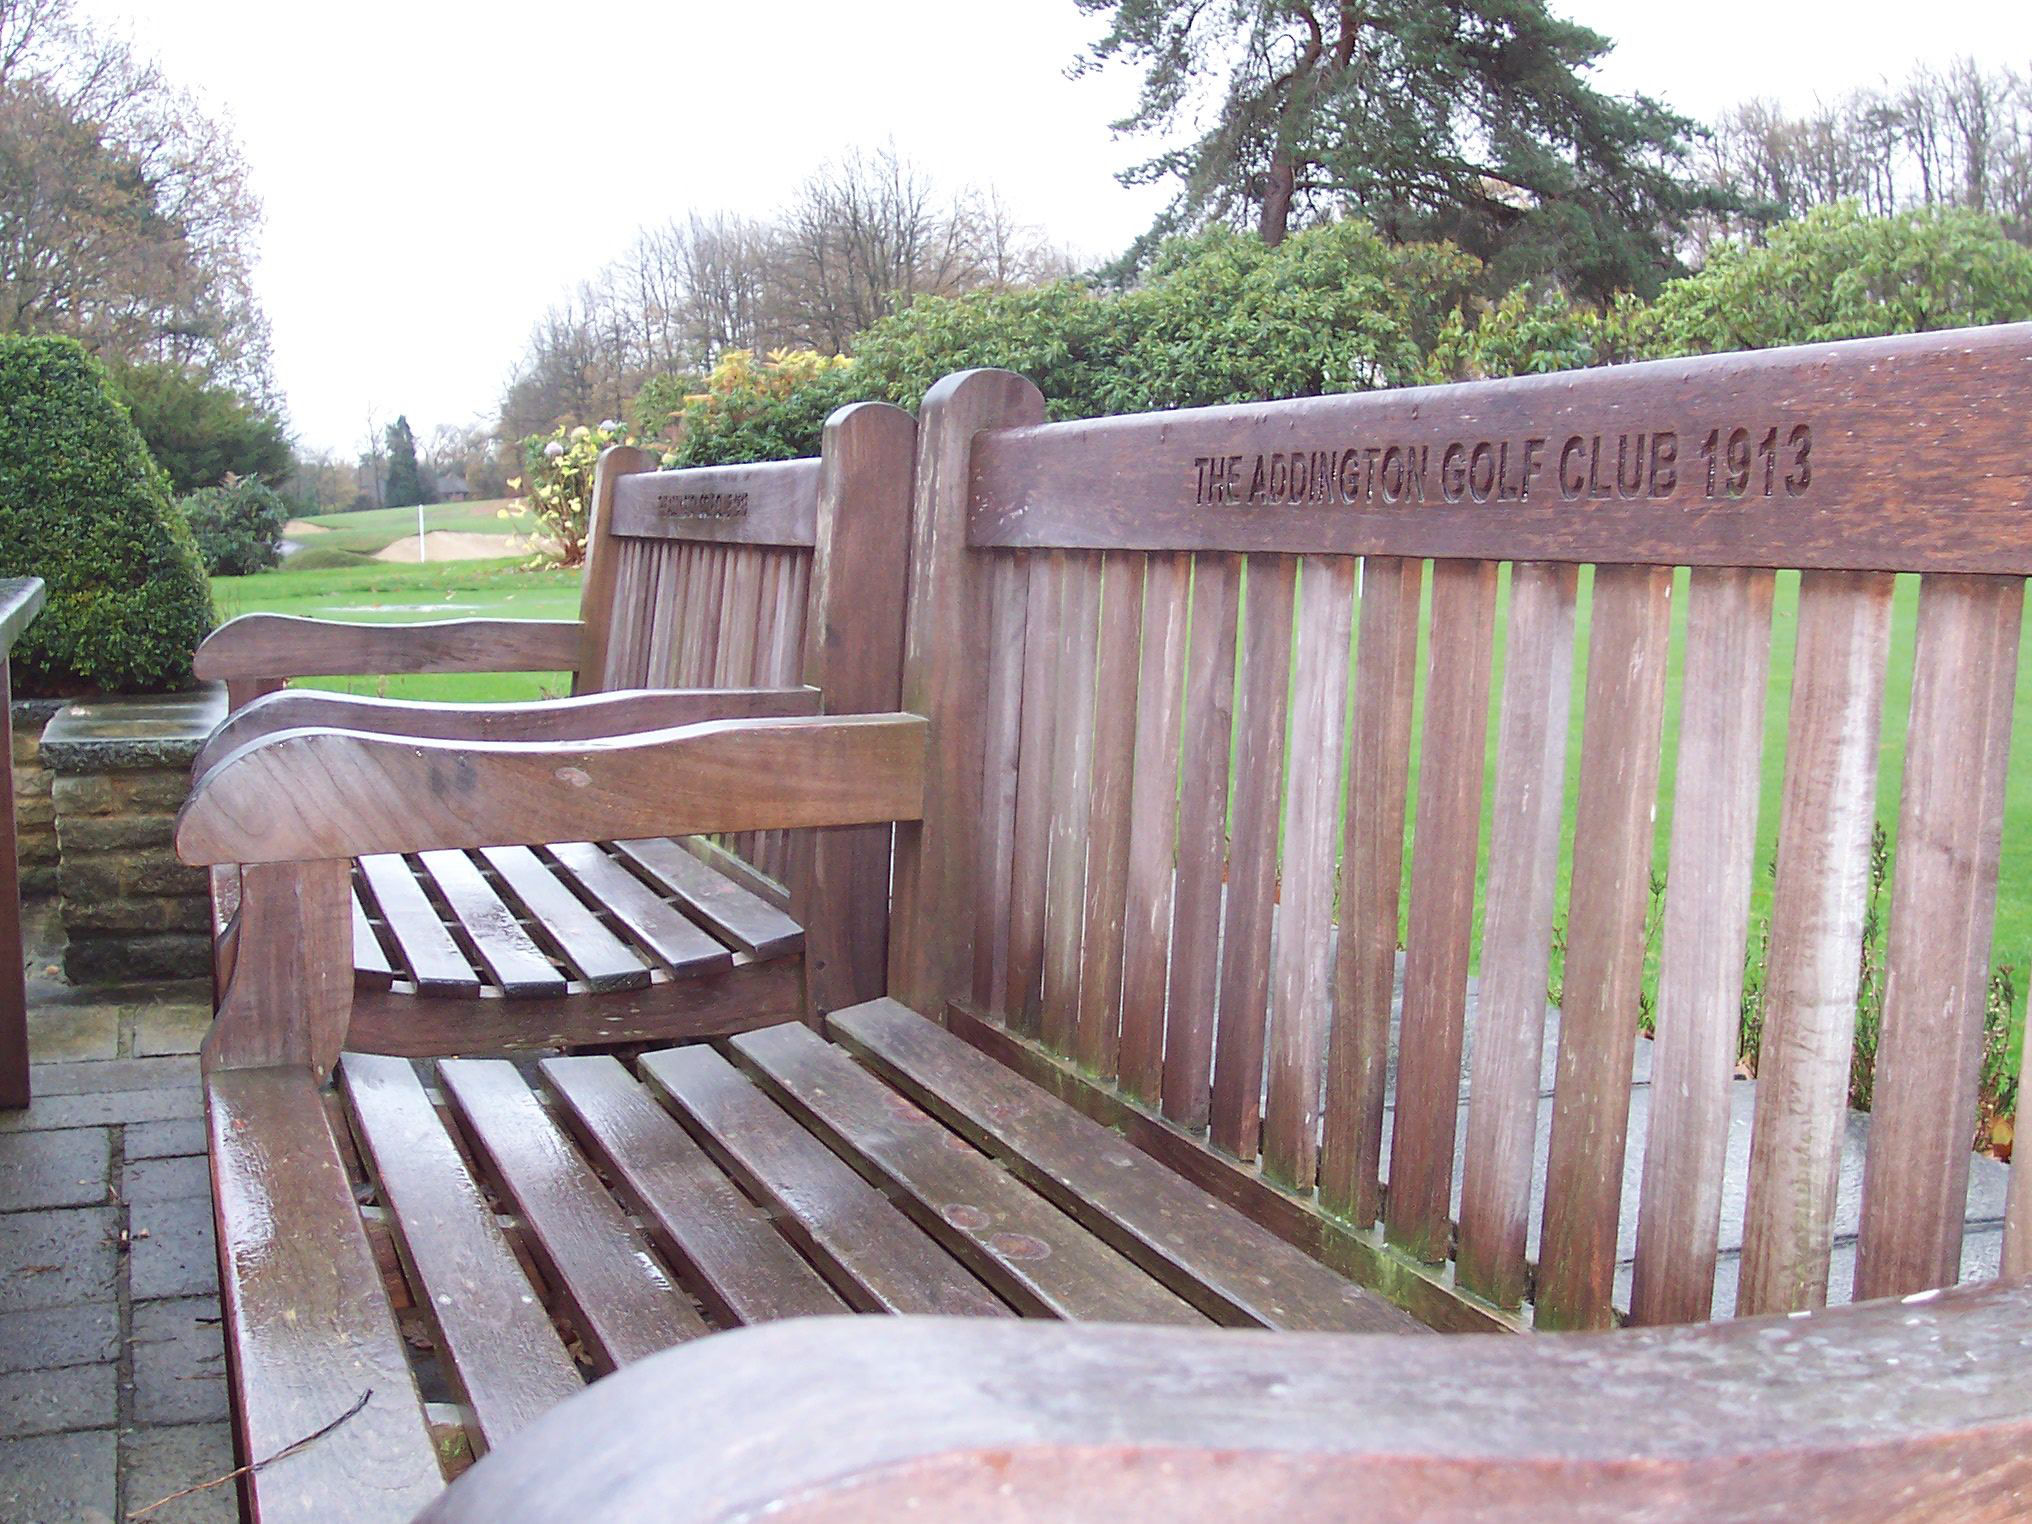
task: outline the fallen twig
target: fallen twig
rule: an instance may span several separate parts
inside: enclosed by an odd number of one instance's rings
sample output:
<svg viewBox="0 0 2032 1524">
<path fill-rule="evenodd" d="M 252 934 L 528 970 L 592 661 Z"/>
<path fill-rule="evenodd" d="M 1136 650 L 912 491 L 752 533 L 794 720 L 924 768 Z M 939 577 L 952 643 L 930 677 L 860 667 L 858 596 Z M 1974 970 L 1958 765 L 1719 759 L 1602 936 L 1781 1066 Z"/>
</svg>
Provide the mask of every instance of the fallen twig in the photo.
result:
<svg viewBox="0 0 2032 1524">
<path fill-rule="evenodd" d="M 127 1514 L 129 1520 L 139 1519 L 175 1501 L 235 1480 L 244 1475 L 260 1471 L 273 1464 L 293 1456 L 332 1433 L 364 1409 L 373 1395 L 373 1388 L 367 1388 L 347 1410 L 315 1431 L 292 1442 L 268 1457 L 236 1468 L 218 1477 L 181 1489 Z"/>
</svg>

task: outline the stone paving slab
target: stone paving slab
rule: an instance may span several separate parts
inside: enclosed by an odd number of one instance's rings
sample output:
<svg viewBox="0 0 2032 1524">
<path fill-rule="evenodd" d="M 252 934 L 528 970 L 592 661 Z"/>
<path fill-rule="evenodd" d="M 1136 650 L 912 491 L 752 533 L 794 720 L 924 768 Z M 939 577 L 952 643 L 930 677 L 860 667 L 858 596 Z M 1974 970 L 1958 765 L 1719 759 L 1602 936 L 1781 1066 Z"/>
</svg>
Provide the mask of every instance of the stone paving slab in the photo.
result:
<svg viewBox="0 0 2032 1524">
<path fill-rule="evenodd" d="M 165 1200 L 130 1209 L 129 1283 L 134 1301 L 213 1294 L 217 1289 L 216 1254 L 211 1204 L 208 1198 Z"/>
<path fill-rule="evenodd" d="M 0 1313 L 117 1300 L 119 1210 L 110 1206 L 22 1212 L 0 1215 Z"/>
<path fill-rule="evenodd" d="M 0 1516 L 14 1524 L 111 1524 L 118 1504 L 118 1464 L 116 1436 L 110 1429 L 0 1442 Z"/>
<path fill-rule="evenodd" d="M 203 1155 L 207 1148 L 202 1118 L 192 1118 L 127 1125 L 124 1130 L 125 1157 L 130 1161 L 185 1155 Z"/>
<path fill-rule="evenodd" d="M 196 1087 L 200 1081 L 195 1057 L 171 1056 L 68 1063 L 34 1064 L 31 1069 L 32 1093 L 38 1096 L 55 1096 L 87 1093 L 131 1091 L 170 1087 Z"/>
<path fill-rule="evenodd" d="M 0 1111 L 0 1133 L 99 1126 L 200 1116 L 202 1096 L 195 1086 L 163 1090 L 124 1091 L 36 1097 L 25 1110 Z"/>
<path fill-rule="evenodd" d="M 229 1429 L 225 1423 L 203 1423 L 152 1428 L 125 1435 L 125 1452 L 120 1468 L 124 1507 L 130 1514 L 182 1490 L 228 1474 L 235 1466 Z M 172 1502 L 146 1515 L 149 1524 L 237 1524 L 239 1516 L 236 1486 L 229 1482 Z"/>
<path fill-rule="evenodd" d="M 120 1197 L 145 1218 L 147 1209 L 164 1202 L 191 1199 L 209 1201 L 210 1181 L 208 1162 L 202 1154 L 137 1160 L 125 1166 L 119 1188 Z"/>
<path fill-rule="evenodd" d="M 15 1439 L 70 1430 L 112 1426 L 118 1419 L 117 1368 L 110 1363 L 13 1372 L 0 1376 L 0 1438 Z"/>
<path fill-rule="evenodd" d="M 116 1361 L 120 1350 L 120 1308 L 113 1302 L 0 1314 L 0 1373 Z"/>
<path fill-rule="evenodd" d="M 85 1128 L 62 1131 L 0 1134 L 0 1213 L 25 1209 L 97 1205 L 107 1201 L 110 1163 L 110 1132 L 104 1128 Z"/>
<path fill-rule="evenodd" d="M 211 1014 L 209 1002 L 145 1006 L 135 1014 L 134 1050 L 138 1056 L 196 1055 L 210 1024 Z"/>
<path fill-rule="evenodd" d="M 120 1011 L 115 1005 L 53 1005 L 37 1002 L 36 991 L 31 990 L 28 1024 L 30 1057 L 36 1064 L 116 1059 L 120 1030 Z"/>
<path fill-rule="evenodd" d="M 136 1302 L 133 1314 L 133 1418 L 141 1424 L 177 1424 L 226 1419 L 229 1415 L 225 1359 L 216 1297 Z"/>
</svg>

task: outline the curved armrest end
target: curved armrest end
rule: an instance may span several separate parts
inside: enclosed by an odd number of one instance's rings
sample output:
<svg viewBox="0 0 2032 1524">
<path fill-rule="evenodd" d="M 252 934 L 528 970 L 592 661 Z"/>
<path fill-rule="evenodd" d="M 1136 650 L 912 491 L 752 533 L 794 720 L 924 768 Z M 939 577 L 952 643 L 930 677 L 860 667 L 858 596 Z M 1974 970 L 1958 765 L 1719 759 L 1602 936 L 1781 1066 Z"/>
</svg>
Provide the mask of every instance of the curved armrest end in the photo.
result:
<svg viewBox="0 0 2032 1524">
<path fill-rule="evenodd" d="M 1748 1515 L 1950 1517 L 2008 1512 L 2013 1490 L 2032 1483 L 2032 1402 L 2020 1360 L 2032 1289 L 2021 1280 L 1816 1314 L 1686 1328 L 1564 1335 L 1355 1336 L 903 1318 L 801 1320 L 722 1334 L 650 1358 L 572 1398 L 484 1458 L 420 1517 L 432 1521 L 819 1519 L 1341 1519 L 1357 1497 L 1364 1517 L 1705 1518 Z"/>
</svg>

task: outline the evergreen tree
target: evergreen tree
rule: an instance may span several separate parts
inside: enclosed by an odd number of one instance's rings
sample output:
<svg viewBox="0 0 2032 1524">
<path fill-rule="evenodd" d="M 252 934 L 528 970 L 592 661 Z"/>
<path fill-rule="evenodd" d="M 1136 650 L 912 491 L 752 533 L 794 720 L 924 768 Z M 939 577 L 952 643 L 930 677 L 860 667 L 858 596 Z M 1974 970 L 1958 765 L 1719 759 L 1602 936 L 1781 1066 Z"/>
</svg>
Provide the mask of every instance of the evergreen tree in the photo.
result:
<svg viewBox="0 0 2032 1524">
<path fill-rule="evenodd" d="M 414 436 L 405 416 L 398 416 L 397 420 L 386 428 L 384 436 L 387 456 L 387 469 L 384 502 L 387 507 L 412 506 L 432 501 L 433 497 L 419 467 Z"/>
<path fill-rule="evenodd" d="M 1541 0 L 1075 0 L 1084 12 L 1107 18 L 1108 30 L 1076 63 L 1079 73 L 1122 62 L 1143 70 L 1140 98 L 1117 132 L 1166 135 L 1195 132 L 1122 175 L 1126 183 L 1178 182 L 1179 197 L 1129 260 L 1139 265 L 1163 234 L 1218 222 L 1255 226 L 1266 243 L 1277 245 L 1293 226 L 1339 214 L 1365 217 L 1392 241 L 1449 238 L 1488 261 L 1498 285 L 1549 275 L 1592 297 L 1627 288 L 1649 294 L 1674 268 L 1672 237 L 1706 196 L 1681 174 L 1691 124 L 1646 97 L 1612 98 L 1583 78 L 1611 46 L 1606 37 L 1551 15 Z"/>
</svg>

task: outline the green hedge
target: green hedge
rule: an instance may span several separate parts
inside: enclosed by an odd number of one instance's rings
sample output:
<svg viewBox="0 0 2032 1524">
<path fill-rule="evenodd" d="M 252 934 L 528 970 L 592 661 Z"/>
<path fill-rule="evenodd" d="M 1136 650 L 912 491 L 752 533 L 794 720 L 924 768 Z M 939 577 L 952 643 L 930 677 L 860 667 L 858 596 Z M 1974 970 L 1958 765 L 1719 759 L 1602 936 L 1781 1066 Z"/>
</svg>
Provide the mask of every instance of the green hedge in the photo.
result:
<svg viewBox="0 0 2032 1524">
<path fill-rule="evenodd" d="M 159 691 L 189 683 L 193 650 L 214 623 L 209 588 L 188 527 L 169 499 L 168 486 L 124 408 L 113 398 L 104 369 L 73 341 L 55 338 L 0 336 L 0 576 L 39 575 L 49 584 L 48 606 L 12 653 L 16 692 L 25 695 L 66 695 L 89 691 Z"/>
</svg>

